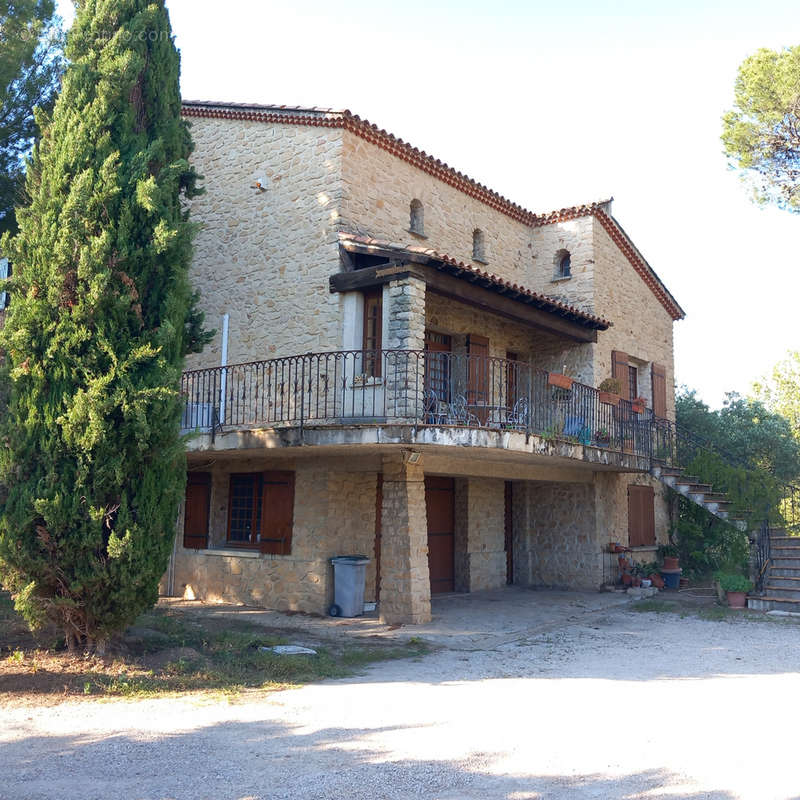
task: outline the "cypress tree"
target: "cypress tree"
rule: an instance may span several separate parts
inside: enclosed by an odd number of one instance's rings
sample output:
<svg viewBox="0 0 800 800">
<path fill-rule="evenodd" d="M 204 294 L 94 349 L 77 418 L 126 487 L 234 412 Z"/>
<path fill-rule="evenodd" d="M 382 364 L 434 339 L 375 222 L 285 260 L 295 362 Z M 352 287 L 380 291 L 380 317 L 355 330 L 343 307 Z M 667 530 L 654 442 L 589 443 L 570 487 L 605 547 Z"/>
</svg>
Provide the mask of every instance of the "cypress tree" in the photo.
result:
<svg viewBox="0 0 800 800">
<path fill-rule="evenodd" d="M 181 401 L 178 390 L 184 355 L 208 341 L 187 280 L 193 231 L 184 202 L 197 194 L 197 176 L 188 162 L 192 147 L 188 129 L 180 116 L 179 63 L 164 0 L 76 0 L 76 18 L 67 40 L 68 69 L 50 119 L 46 120 L 25 181 L 29 204 L 17 212 L 19 232 L 0 246 L 13 263 L 10 313 L 2 334 L 4 412 L 0 421 L 0 576 L 32 628 L 50 619 L 62 627 L 69 647 L 97 648 L 157 600 L 157 584 L 167 565 L 185 481 L 185 454 L 180 432 Z"/>
</svg>

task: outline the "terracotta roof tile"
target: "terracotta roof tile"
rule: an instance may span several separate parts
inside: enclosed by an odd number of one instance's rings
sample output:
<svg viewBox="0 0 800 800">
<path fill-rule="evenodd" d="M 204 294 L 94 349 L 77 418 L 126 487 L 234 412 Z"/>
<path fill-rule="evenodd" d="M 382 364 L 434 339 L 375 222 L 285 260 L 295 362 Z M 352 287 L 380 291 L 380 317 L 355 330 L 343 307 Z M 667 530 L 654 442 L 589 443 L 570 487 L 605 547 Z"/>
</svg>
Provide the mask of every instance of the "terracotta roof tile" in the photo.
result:
<svg viewBox="0 0 800 800">
<path fill-rule="evenodd" d="M 339 233 L 339 241 L 346 249 L 350 246 L 359 245 L 369 248 L 395 253 L 399 256 L 416 254 L 422 255 L 462 272 L 477 276 L 495 287 L 510 290 L 519 296 L 523 302 L 532 302 L 538 307 L 568 317 L 581 324 L 595 329 L 604 330 L 613 325 L 609 321 L 515 283 L 509 282 L 498 276 L 430 248 L 382 241 L 371 237 L 348 233 Z"/>
</svg>

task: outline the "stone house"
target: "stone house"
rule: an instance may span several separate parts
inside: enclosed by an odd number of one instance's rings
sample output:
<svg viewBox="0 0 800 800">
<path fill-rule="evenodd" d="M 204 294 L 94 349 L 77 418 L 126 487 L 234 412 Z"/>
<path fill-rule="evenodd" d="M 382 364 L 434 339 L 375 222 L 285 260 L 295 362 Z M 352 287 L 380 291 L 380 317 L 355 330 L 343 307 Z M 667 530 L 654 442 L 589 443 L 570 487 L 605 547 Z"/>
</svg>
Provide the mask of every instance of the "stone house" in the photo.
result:
<svg viewBox="0 0 800 800">
<path fill-rule="evenodd" d="M 649 475 L 660 421 L 674 419 L 673 324 L 684 312 L 611 213 L 611 200 L 537 215 L 347 111 L 187 102 L 182 113 L 191 121 L 197 170 L 204 178 L 205 194 L 192 201 L 192 217 L 201 224 L 191 273 L 215 341 L 187 364 L 184 383 L 189 476 L 174 554 L 161 588 L 167 593 L 324 614 L 332 598 L 331 556 L 353 553 L 369 555 L 366 596 L 391 623 L 429 620 L 431 593 L 476 591 L 506 585 L 594 588 L 616 577 L 609 542 L 634 545 L 639 560 L 649 560 L 668 534 L 669 508 L 660 484 Z M 613 376 L 621 397 L 594 388 Z"/>
</svg>

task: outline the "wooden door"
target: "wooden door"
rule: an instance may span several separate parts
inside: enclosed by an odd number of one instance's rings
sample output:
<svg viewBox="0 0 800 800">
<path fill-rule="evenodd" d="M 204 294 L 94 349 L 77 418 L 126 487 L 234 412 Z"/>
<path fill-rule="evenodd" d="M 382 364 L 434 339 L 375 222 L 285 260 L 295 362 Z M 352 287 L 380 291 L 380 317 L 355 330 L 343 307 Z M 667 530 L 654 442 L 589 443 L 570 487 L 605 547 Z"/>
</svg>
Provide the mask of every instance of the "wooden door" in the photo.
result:
<svg viewBox="0 0 800 800">
<path fill-rule="evenodd" d="M 208 538 L 210 507 L 211 477 L 210 473 L 204 472 L 189 472 L 187 478 L 184 521 L 183 547 L 191 549 L 206 549 L 208 545 Z"/>
<path fill-rule="evenodd" d="M 505 488 L 504 526 L 505 536 L 506 570 L 507 568 L 506 581 L 507 584 L 513 584 L 513 485 L 511 481 L 505 481 Z"/>
<path fill-rule="evenodd" d="M 654 487 L 629 485 L 628 490 L 628 513 L 629 547 L 655 545 L 654 496 Z"/>
<path fill-rule="evenodd" d="M 449 478 L 425 476 L 425 486 L 428 538 L 428 554 L 431 590 L 432 594 L 455 591 L 454 541 L 454 480 Z"/>
</svg>

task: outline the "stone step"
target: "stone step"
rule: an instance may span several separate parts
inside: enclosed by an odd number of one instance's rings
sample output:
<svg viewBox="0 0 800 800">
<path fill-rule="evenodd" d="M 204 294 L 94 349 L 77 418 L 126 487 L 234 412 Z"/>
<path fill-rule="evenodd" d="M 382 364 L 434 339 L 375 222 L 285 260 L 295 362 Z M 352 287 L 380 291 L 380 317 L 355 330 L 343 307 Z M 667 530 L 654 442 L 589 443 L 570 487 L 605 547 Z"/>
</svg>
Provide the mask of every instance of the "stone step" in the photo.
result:
<svg viewBox="0 0 800 800">
<path fill-rule="evenodd" d="M 770 534 L 770 542 L 774 543 L 778 546 L 787 545 L 795 545 L 800 546 L 800 536 L 776 535 Z"/>
<path fill-rule="evenodd" d="M 768 596 L 778 598 L 795 600 L 796 602 L 800 602 L 800 588 L 789 588 L 771 583 L 764 586 L 764 591 Z"/>
<path fill-rule="evenodd" d="M 792 557 L 779 556 L 775 556 L 774 553 L 771 557 L 772 567 L 776 569 L 796 568 L 800 568 L 800 557 L 790 558 Z"/>
<path fill-rule="evenodd" d="M 748 597 L 747 604 L 748 608 L 759 610 L 784 610 L 796 612 L 800 609 L 800 599 L 797 600 L 766 595 L 761 597 L 756 596 Z"/>
<path fill-rule="evenodd" d="M 800 547 L 788 546 L 776 546 L 771 543 L 770 552 L 773 557 L 785 557 L 800 558 Z"/>
<path fill-rule="evenodd" d="M 782 567 L 772 563 L 769 568 L 769 572 L 768 574 L 769 578 L 791 578 L 795 577 L 800 578 L 800 567 Z"/>
<path fill-rule="evenodd" d="M 795 588 L 800 589 L 800 575 L 776 575 L 770 571 L 767 578 L 767 582 L 771 585 L 779 586 L 785 588 Z"/>
</svg>

